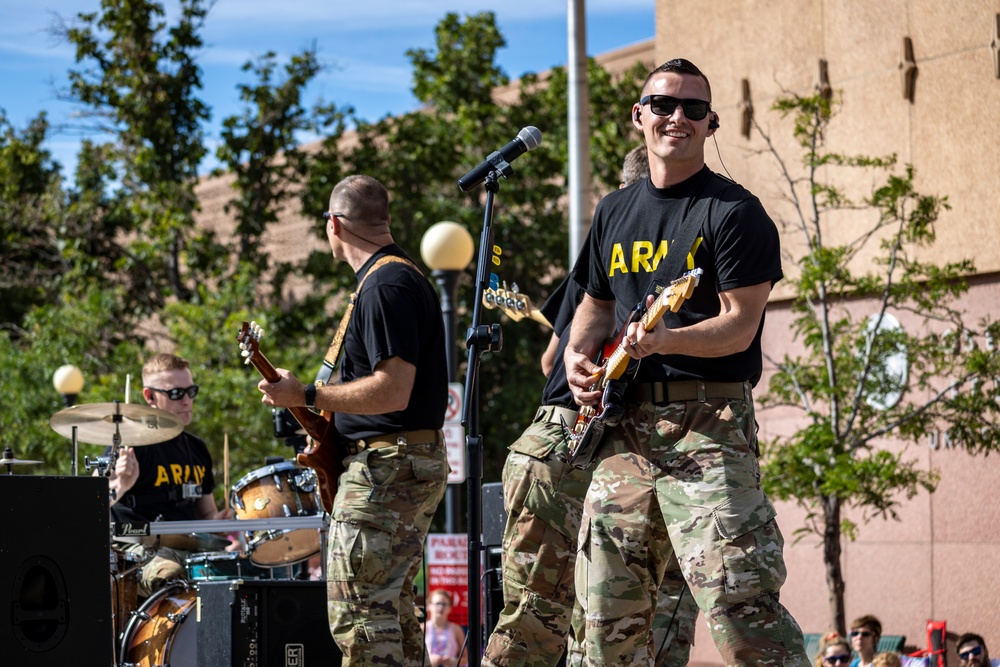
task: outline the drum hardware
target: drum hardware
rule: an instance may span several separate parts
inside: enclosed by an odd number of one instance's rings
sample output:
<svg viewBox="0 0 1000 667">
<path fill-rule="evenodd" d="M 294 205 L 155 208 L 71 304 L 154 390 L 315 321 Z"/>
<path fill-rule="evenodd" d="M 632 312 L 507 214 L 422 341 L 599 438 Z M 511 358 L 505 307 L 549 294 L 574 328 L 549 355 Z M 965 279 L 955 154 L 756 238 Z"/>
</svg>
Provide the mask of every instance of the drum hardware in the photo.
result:
<svg viewBox="0 0 1000 667">
<path fill-rule="evenodd" d="M 144 602 L 141 608 L 133 613 L 122 639 L 120 654 L 122 667 L 137 667 L 149 665 L 197 665 L 197 636 L 195 623 L 185 623 L 196 603 L 196 589 L 187 583 L 178 581 L 170 584 L 156 592 Z"/>
</svg>

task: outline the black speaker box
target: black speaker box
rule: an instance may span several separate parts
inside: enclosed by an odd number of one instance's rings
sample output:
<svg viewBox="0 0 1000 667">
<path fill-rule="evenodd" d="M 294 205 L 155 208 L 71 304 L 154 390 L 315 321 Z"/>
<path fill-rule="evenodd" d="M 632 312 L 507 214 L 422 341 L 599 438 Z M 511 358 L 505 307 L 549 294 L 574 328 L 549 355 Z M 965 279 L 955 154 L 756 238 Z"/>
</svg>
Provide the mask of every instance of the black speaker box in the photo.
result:
<svg viewBox="0 0 1000 667">
<path fill-rule="evenodd" d="M 253 581 L 246 580 L 238 584 L 232 581 L 198 582 L 199 614 L 197 667 L 304 667 L 339 664 L 343 656 L 330 635 L 327 617 L 326 583 L 322 581 L 299 581 L 295 580 Z"/>
<path fill-rule="evenodd" d="M 102 477 L 0 475 L 0 525 L 4 533 L 0 545 L 0 572 L 5 573 L 0 598 L 0 662 L 18 667 L 60 667 L 79 663 L 82 655 L 90 665 L 110 665 L 114 664 L 114 632 L 112 622 L 109 501 L 108 481 Z"/>
<path fill-rule="evenodd" d="M 497 546 L 502 545 L 504 531 L 507 520 L 507 514 L 504 508 L 503 486 L 501 482 L 482 484 L 482 534 L 484 547 Z"/>
</svg>

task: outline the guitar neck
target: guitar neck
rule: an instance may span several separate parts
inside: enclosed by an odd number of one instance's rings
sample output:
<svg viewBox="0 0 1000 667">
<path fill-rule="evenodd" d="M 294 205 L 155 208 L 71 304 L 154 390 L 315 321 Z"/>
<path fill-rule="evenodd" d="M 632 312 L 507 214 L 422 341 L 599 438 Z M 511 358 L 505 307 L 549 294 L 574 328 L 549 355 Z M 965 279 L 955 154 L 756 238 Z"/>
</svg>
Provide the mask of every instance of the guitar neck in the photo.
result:
<svg viewBox="0 0 1000 667">
<path fill-rule="evenodd" d="M 325 418 L 302 406 L 288 407 L 291 413 L 310 436 L 318 440 L 322 439 L 326 429 L 329 424 Z M 283 380 L 271 363 L 258 349 L 248 359 L 266 381 L 273 383 Z"/>
</svg>

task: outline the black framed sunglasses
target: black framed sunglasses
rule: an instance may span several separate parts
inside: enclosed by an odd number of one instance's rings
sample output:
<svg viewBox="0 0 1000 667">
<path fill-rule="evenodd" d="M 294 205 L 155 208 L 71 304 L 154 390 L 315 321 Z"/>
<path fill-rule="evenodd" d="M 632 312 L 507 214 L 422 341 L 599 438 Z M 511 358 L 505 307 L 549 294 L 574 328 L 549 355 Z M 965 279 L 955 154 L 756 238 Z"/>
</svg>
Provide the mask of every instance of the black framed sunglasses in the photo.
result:
<svg viewBox="0 0 1000 667">
<path fill-rule="evenodd" d="M 982 652 L 982 646 L 976 646 L 963 652 L 959 652 L 959 656 L 962 661 L 967 661 L 973 656 L 979 656 Z"/>
<path fill-rule="evenodd" d="M 194 384 L 185 388 L 164 389 L 153 387 L 148 387 L 150 390 L 165 394 L 170 400 L 175 401 L 180 400 L 186 395 L 192 399 L 199 393 L 199 386 Z"/>
<path fill-rule="evenodd" d="M 690 120 L 697 121 L 704 119 L 712 108 L 709 101 L 695 99 L 682 99 L 664 95 L 646 95 L 640 99 L 640 105 L 644 106 L 648 103 L 652 112 L 657 115 L 664 116 L 671 116 L 680 104 L 686 118 Z"/>
<path fill-rule="evenodd" d="M 850 663 L 851 659 L 851 654 L 840 654 L 831 656 L 826 656 L 822 659 L 826 662 L 830 664 L 846 664 Z"/>
</svg>

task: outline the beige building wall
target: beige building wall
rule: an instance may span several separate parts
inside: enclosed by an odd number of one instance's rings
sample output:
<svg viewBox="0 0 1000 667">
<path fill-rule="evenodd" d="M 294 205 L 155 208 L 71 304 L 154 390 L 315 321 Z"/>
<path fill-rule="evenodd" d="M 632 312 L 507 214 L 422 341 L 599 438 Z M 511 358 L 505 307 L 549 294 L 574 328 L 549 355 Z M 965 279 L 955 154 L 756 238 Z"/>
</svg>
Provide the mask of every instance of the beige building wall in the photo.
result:
<svg viewBox="0 0 1000 667">
<path fill-rule="evenodd" d="M 657 0 L 655 61 L 686 56 L 708 75 L 722 126 L 717 136 L 721 160 L 710 142 L 707 153 L 711 168 L 729 173 L 759 196 L 777 221 L 791 219 L 792 209 L 782 200 L 782 180 L 773 160 L 759 152 L 764 144 L 755 132 L 749 139 L 740 134 L 742 80 L 747 79 L 756 119 L 793 166 L 800 164 L 789 125 L 768 109 L 783 91 L 810 95 L 820 80 L 820 60 L 826 60 L 830 86 L 843 95 L 843 107 L 829 130 L 830 147 L 846 153 L 897 154 L 900 162 L 915 165 L 917 191 L 948 196 L 950 206 L 937 223 L 938 242 L 929 255 L 940 262 L 974 258 L 979 276 L 967 301 L 969 319 L 996 315 L 1000 297 L 1000 235 L 995 220 L 1000 202 L 1000 85 L 996 30 L 999 0 L 727 0 L 711 3 L 682 0 Z M 958 449 L 931 448 L 931 433 L 924 444 L 907 451 L 924 465 L 942 472 L 938 491 L 902 501 L 899 521 L 862 522 L 857 541 L 843 544 L 847 618 L 873 613 L 881 618 L 886 634 L 904 634 L 915 649 L 926 647 L 926 620 L 947 620 L 950 637 L 969 630 L 981 633 L 1000 657 L 1000 502 L 995 493 L 1000 477 L 1000 456 L 972 457 Z M 789 576 L 781 598 L 807 632 L 826 632 L 829 614 L 822 550 L 814 537 L 794 544 L 794 531 L 804 525 L 805 513 L 790 503 L 779 504 L 779 523 L 785 535 Z M 787 295 L 779 286 L 768 312 L 764 341 L 766 350 L 775 354 L 792 346 Z M 699 623 L 692 665 L 722 664 L 703 623 Z M 911 39 L 916 74 L 912 100 L 904 96 L 901 63 L 905 36 Z M 796 428 L 793 415 L 765 412 L 759 415 L 764 438 Z M 841 220 L 843 238 L 872 221 L 870 212 Z M 875 178 L 860 179 L 840 181 L 854 197 L 868 193 Z M 783 233 L 783 246 L 793 249 L 800 241 L 791 233 Z M 822 177 L 838 180 L 839 174 L 827 172 Z M 949 663 L 959 664 L 953 651 Z"/>
</svg>

